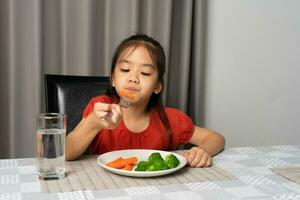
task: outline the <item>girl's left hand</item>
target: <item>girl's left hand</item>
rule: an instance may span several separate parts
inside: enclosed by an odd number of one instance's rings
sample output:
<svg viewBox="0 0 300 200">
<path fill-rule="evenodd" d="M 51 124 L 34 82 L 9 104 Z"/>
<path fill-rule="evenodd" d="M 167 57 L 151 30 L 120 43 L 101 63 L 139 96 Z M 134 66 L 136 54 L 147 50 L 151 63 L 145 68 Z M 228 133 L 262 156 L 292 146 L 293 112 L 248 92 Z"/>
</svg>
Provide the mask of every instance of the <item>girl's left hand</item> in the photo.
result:
<svg viewBox="0 0 300 200">
<path fill-rule="evenodd" d="M 192 148 L 184 152 L 183 155 L 187 160 L 188 164 L 192 167 L 208 167 L 212 165 L 212 159 L 208 152 L 203 148 L 199 147 L 192 147 Z"/>
</svg>

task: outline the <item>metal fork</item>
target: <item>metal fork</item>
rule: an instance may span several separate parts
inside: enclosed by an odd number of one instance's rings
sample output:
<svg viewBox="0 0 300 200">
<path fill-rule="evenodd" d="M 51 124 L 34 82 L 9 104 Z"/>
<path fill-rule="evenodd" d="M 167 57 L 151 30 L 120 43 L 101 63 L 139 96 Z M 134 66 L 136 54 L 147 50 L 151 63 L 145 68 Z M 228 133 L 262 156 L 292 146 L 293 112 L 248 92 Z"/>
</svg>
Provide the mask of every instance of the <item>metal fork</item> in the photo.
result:
<svg viewBox="0 0 300 200">
<path fill-rule="evenodd" d="M 126 108 L 130 106 L 131 102 L 131 101 L 124 98 L 121 98 L 119 104 L 120 106 Z"/>
<path fill-rule="evenodd" d="M 117 105 L 121 105 L 119 106 L 126 108 L 130 106 L 131 102 L 131 101 L 121 97 L 120 100 L 119 104 Z M 109 115 L 113 115 L 112 114 L 111 112 L 107 112 L 106 114 L 101 117 L 101 120 L 106 120 Z"/>
</svg>

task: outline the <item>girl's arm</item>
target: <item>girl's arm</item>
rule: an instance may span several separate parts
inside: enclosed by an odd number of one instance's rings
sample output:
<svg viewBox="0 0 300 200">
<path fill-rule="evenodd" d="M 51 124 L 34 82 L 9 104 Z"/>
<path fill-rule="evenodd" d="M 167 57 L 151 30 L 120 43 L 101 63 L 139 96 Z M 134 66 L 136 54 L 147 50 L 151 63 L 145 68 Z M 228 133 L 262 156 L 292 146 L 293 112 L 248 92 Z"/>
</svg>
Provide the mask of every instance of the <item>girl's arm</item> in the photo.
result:
<svg viewBox="0 0 300 200">
<path fill-rule="evenodd" d="M 65 149 L 66 155 L 66 160 L 73 160 L 77 159 L 80 155 L 82 155 L 94 138 L 101 129 L 101 127 L 96 127 L 94 122 L 92 121 L 96 121 L 94 114 L 95 113 L 91 113 L 87 118 L 83 118 L 73 131 L 68 134 L 66 138 L 66 151 Z"/>
<path fill-rule="evenodd" d="M 190 143 L 196 145 L 196 147 L 193 147 L 189 150 L 184 153 L 184 155 L 187 159 L 190 166 L 195 167 L 206 167 L 211 165 L 212 163 L 211 157 L 219 152 L 224 149 L 225 141 L 224 137 L 221 135 L 213 131 L 203 128 L 198 127 L 196 126 L 193 134 L 189 142 Z"/>
<path fill-rule="evenodd" d="M 122 119 L 121 110 L 120 106 L 115 104 L 95 103 L 93 110 L 86 118 L 83 118 L 73 131 L 68 134 L 66 138 L 66 160 L 74 160 L 78 158 L 88 147 L 92 141 L 102 128 L 108 129 L 112 129 L 116 127 Z M 111 113 L 107 117 L 103 118 L 103 114 Z"/>
<path fill-rule="evenodd" d="M 225 140 L 223 136 L 218 133 L 215 132 L 207 129 L 196 126 L 193 134 L 189 142 L 197 146 L 198 147 L 204 148 L 209 154 L 211 156 L 215 155 L 223 149 L 225 144 Z"/>
</svg>

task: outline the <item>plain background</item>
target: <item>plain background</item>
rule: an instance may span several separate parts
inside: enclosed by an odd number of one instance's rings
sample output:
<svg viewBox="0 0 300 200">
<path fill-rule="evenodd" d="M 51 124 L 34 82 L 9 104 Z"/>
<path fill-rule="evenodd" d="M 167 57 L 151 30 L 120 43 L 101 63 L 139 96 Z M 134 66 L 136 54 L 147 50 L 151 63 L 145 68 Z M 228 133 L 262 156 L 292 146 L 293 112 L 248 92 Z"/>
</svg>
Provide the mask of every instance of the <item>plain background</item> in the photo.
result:
<svg viewBox="0 0 300 200">
<path fill-rule="evenodd" d="M 241 1 L 235 0 L 228 1 L 209 1 L 207 60 L 205 107 L 205 126 L 213 128 L 223 133 L 226 138 L 226 147 L 239 146 L 249 146 L 283 144 L 299 144 L 300 132 L 300 77 L 300 1 L 294 0 L 285 1 L 281 0 L 264 1 L 258 0 Z"/>
<path fill-rule="evenodd" d="M 189 114 L 196 124 L 219 132 L 226 137 L 226 147 L 292 144 L 299 144 L 300 120 L 299 108 L 300 96 L 300 81 L 298 77 L 300 73 L 300 0 L 294 0 L 43 0 L 0 0 L 0 158 L 15 157 L 33 157 L 35 148 L 35 116 L 43 109 L 43 73 L 52 73 L 74 75 L 109 75 L 111 55 L 116 46 L 121 40 L 135 32 L 144 32 L 159 39 L 165 48 L 168 59 L 166 102 L 171 106 L 178 108 Z"/>
</svg>

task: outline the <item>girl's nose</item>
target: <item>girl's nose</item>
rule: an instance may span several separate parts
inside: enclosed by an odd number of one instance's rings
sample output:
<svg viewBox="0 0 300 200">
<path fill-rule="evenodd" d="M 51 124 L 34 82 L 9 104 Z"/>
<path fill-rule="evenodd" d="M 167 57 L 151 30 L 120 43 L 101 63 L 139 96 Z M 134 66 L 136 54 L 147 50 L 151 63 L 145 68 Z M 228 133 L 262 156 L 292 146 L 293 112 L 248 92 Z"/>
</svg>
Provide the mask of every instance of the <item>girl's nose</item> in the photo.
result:
<svg viewBox="0 0 300 200">
<path fill-rule="evenodd" d="M 139 83 L 139 80 L 137 76 L 135 75 L 131 75 L 129 79 L 129 82 L 135 83 Z"/>
</svg>

